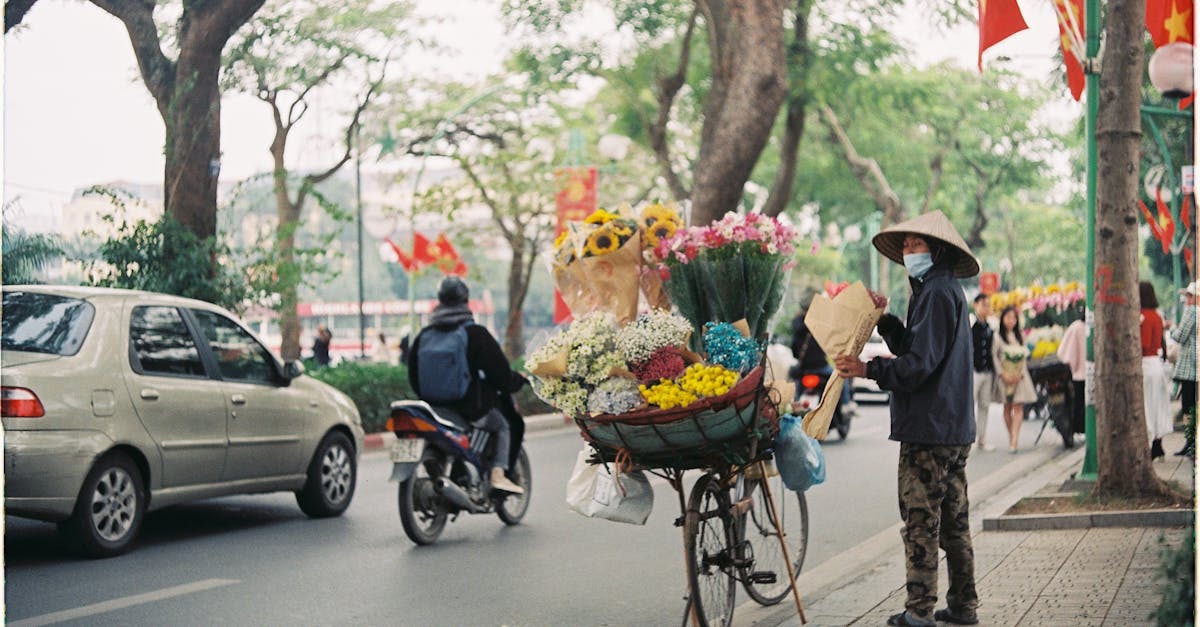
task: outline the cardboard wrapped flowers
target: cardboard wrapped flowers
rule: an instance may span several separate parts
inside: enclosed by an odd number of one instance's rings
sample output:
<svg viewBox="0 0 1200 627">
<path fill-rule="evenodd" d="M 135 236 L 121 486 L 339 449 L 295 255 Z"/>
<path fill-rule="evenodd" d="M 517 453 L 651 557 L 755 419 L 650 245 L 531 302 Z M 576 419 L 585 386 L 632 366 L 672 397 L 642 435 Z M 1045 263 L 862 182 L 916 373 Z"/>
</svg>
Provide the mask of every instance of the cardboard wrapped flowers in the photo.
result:
<svg viewBox="0 0 1200 627">
<path fill-rule="evenodd" d="M 778 416 L 772 403 L 766 402 L 766 389 L 762 386 L 763 368 L 758 365 L 723 395 L 699 399 L 686 407 L 642 409 L 617 415 L 611 414 L 580 415 L 574 418 L 584 439 L 594 446 L 606 461 L 613 461 L 621 450 L 627 451 L 634 464 L 650 467 L 668 467 L 682 470 L 712 466 L 716 463 L 746 464 L 752 461 L 754 444 L 761 440 L 773 439 L 778 431 Z"/>
</svg>

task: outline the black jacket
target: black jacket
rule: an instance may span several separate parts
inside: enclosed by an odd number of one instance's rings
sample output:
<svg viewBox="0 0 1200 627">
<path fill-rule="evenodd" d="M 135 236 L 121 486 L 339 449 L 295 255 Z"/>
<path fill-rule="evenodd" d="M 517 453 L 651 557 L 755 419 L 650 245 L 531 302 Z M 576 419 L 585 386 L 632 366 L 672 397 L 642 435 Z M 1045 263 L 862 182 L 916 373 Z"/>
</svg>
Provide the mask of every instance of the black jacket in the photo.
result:
<svg viewBox="0 0 1200 627">
<path fill-rule="evenodd" d="M 920 280 L 909 279 L 913 290 L 909 303 L 906 327 L 882 335 L 896 359 L 876 358 L 867 363 L 866 376 L 877 381 L 880 387 L 891 392 L 891 439 L 902 442 L 941 445 L 969 445 L 975 440 L 976 430 L 974 416 L 972 378 L 972 350 L 966 299 L 948 264 L 937 264 Z"/>
<path fill-rule="evenodd" d="M 473 421 L 481 417 L 497 406 L 499 392 L 511 393 L 518 391 L 526 380 L 520 375 L 513 371 L 501 347 L 485 327 L 474 324 L 466 326 L 468 341 L 468 361 L 472 374 L 472 379 L 466 398 L 460 403 L 445 405 L 468 420 Z M 419 384 L 419 367 L 420 341 L 426 329 L 439 327 L 432 325 L 419 333 L 409 349 L 408 379 L 416 395 L 421 396 Z M 457 324 L 448 324 L 441 327 L 452 328 Z"/>
<path fill-rule="evenodd" d="M 975 372 L 994 372 L 994 367 L 992 351 L 994 332 L 985 320 L 978 320 L 971 326 L 973 367 Z"/>
<path fill-rule="evenodd" d="M 820 370 L 829 366 L 826 354 L 811 334 L 801 316 L 796 316 L 792 323 L 792 331 L 791 350 L 793 355 L 798 361 L 798 365 L 801 370 Z"/>
</svg>

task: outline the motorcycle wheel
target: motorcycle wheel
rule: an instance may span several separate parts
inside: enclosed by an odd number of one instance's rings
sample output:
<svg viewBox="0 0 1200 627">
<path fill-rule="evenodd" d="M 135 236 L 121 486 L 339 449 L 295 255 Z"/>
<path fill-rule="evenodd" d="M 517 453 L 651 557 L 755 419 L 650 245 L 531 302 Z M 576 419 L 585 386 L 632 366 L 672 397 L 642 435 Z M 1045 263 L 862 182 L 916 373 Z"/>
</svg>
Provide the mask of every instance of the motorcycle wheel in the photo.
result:
<svg viewBox="0 0 1200 627">
<path fill-rule="evenodd" d="M 509 470 L 510 479 L 519 486 L 524 488 L 524 493 L 519 495 L 511 494 L 505 497 L 497 497 L 496 502 L 496 512 L 499 518 L 508 526 L 519 524 L 528 510 L 531 497 L 532 484 L 531 467 L 525 449 L 522 447 L 518 455 L 515 466 Z"/>
<path fill-rule="evenodd" d="M 407 536 L 418 545 L 428 545 L 436 542 L 443 530 L 447 521 L 448 513 L 442 498 L 434 491 L 433 478 L 444 476 L 446 461 L 443 454 L 428 446 L 419 462 L 408 479 L 400 482 L 398 490 L 398 503 L 400 520 Z"/>
<path fill-rule="evenodd" d="M 838 413 L 838 420 L 836 430 L 841 440 L 847 439 L 850 429 L 850 419 L 839 407 L 837 411 Z"/>
</svg>

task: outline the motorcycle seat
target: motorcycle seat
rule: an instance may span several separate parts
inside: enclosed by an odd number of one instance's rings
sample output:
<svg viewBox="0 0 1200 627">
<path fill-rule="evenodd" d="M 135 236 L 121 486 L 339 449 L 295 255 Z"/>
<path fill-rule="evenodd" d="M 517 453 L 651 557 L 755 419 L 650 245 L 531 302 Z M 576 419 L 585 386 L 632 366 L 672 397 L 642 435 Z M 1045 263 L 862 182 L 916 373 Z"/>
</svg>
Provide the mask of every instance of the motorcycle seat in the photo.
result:
<svg viewBox="0 0 1200 627">
<path fill-rule="evenodd" d="M 452 409 L 442 406 L 432 406 L 424 401 L 395 401 L 390 404 L 391 411 L 400 410 L 422 416 L 440 424 L 445 427 L 468 433 L 472 428 L 466 419 L 460 414 Z"/>
</svg>

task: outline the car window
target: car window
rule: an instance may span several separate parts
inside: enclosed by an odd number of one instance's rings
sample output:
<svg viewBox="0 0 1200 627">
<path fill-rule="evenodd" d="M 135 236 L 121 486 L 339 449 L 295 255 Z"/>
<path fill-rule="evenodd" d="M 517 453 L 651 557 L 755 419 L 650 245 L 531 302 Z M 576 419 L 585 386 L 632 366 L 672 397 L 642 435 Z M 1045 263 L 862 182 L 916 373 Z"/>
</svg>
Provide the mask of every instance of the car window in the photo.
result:
<svg viewBox="0 0 1200 627">
<path fill-rule="evenodd" d="M 15 291 L 4 291 L 3 296 L 0 337 L 0 349 L 53 354 L 64 356 L 76 355 L 87 335 L 95 314 L 94 306 L 85 301 L 51 294 Z"/>
<path fill-rule="evenodd" d="M 133 308 L 130 325 L 130 341 L 132 351 L 141 373 L 155 375 L 207 376 L 198 349 L 180 313 L 176 308 L 160 306 L 141 306 Z"/>
<path fill-rule="evenodd" d="M 222 378 L 232 380 L 266 383 L 274 383 L 274 364 L 270 353 L 236 322 L 217 313 L 203 310 L 192 310 L 204 337 L 217 361 Z"/>
</svg>

